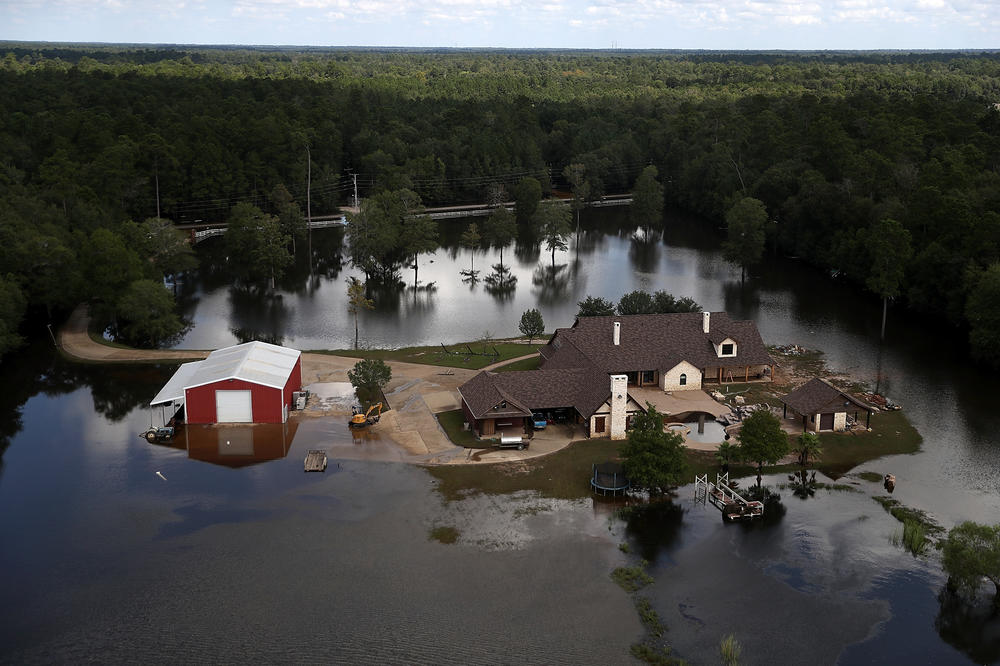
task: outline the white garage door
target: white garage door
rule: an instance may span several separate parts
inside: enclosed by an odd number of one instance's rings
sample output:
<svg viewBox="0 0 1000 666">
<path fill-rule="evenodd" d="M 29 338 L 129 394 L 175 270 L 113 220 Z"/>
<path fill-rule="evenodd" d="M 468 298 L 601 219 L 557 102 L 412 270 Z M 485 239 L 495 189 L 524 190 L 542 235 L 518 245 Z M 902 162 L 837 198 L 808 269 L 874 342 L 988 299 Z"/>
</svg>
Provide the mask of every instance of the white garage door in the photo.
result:
<svg viewBox="0 0 1000 666">
<path fill-rule="evenodd" d="M 247 390 L 216 390 L 216 421 L 220 423 L 247 423 L 252 422 L 252 414 L 251 391 Z"/>
</svg>

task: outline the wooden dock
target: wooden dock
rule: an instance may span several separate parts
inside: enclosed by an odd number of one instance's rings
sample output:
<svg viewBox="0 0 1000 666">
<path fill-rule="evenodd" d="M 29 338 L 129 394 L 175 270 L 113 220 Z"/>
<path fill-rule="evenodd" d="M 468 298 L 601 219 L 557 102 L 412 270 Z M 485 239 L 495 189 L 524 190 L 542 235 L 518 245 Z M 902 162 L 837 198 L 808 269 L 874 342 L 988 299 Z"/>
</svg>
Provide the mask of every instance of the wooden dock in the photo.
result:
<svg viewBox="0 0 1000 666">
<path fill-rule="evenodd" d="M 324 472 L 327 467 L 327 456 L 325 450 L 309 450 L 304 462 L 304 472 Z"/>
<path fill-rule="evenodd" d="M 708 481 L 707 474 L 696 476 L 695 481 L 695 501 L 709 501 L 721 511 L 724 520 L 730 521 L 754 519 L 763 516 L 764 506 L 762 502 L 754 500 L 748 500 L 731 487 L 727 474 L 717 474 L 716 482 Z"/>
</svg>

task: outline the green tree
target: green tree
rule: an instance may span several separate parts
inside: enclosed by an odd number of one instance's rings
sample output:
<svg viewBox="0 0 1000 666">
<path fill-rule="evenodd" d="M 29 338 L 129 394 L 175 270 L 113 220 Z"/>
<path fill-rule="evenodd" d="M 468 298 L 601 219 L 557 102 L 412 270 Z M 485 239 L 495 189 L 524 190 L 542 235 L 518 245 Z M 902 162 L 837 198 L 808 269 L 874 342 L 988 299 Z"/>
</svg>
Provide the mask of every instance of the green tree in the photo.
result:
<svg viewBox="0 0 1000 666">
<path fill-rule="evenodd" d="M 969 593 L 975 593 L 984 579 L 993 584 L 995 592 L 993 602 L 994 608 L 1000 609 L 1000 524 L 989 526 L 967 521 L 953 527 L 940 545 L 943 555 L 943 568 L 948 575 L 950 586 Z"/>
<path fill-rule="evenodd" d="M 19 334 L 18 330 L 26 309 L 26 300 L 12 274 L 5 276 L 0 275 L 0 357 L 23 344 L 23 339 Z"/>
<path fill-rule="evenodd" d="M 414 287 L 418 286 L 418 254 L 434 252 L 438 246 L 438 224 L 427 214 L 412 214 L 404 220 L 403 226 L 402 243 L 413 255 Z"/>
<path fill-rule="evenodd" d="M 994 263 L 979 275 L 970 291 L 966 305 L 965 314 L 970 325 L 969 338 L 972 353 L 977 359 L 990 364 L 995 367 L 1000 367 L 1000 263 Z"/>
<path fill-rule="evenodd" d="M 354 348 L 357 349 L 359 341 L 359 327 L 358 320 L 360 310 L 373 310 L 375 306 L 373 300 L 367 298 L 365 291 L 365 285 L 355 277 L 352 276 L 347 279 L 348 287 L 347 293 L 348 297 L 348 312 L 353 316 L 355 323 L 355 337 Z"/>
<path fill-rule="evenodd" d="M 274 288 L 275 280 L 281 277 L 287 267 L 292 261 L 292 257 L 288 250 L 289 238 L 282 231 L 277 219 L 249 203 L 241 203 L 234 206 L 229 218 L 224 238 L 229 263 L 236 279 L 248 285 L 257 285 L 268 283 Z"/>
<path fill-rule="evenodd" d="M 718 445 L 717 449 L 714 455 L 720 464 L 727 470 L 731 463 L 739 459 L 739 451 L 738 446 L 729 441 L 724 441 Z"/>
<path fill-rule="evenodd" d="M 586 165 L 579 163 L 573 163 L 566 166 L 563 171 L 563 175 L 570 184 L 573 195 L 571 203 L 571 208 L 576 214 L 576 225 L 579 230 L 580 218 L 580 212 L 585 206 L 590 197 L 591 189 L 591 185 L 586 176 Z"/>
<path fill-rule="evenodd" d="M 615 305 L 611 302 L 601 297 L 588 296 L 582 301 L 578 302 L 579 309 L 576 317 L 600 316 L 609 316 L 615 314 Z"/>
<path fill-rule="evenodd" d="M 726 260 L 739 265 L 741 269 L 741 283 L 745 281 L 746 268 L 757 264 L 763 256 L 766 238 L 767 210 L 760 200 L 745 196 L 732 206 L 726 214 L 727 237 L 723 244 L 723 254 Z"/>
<path fill-rule="evenodd" d="M 115 307 L 122 295 L 131 283 L 143 277 L 143 266 L 138 254 L 126 245 L 123 237 L 107 228 L 98 228 L 90 236 L 86 251 L 82 255 L 84 259 L 84 276 L 90 293 L 96 301 L 94 312 L 100 318 L 113 319 Z"/>
<path fill-rule="evenodd" d="M 618 315 L 654 314 L 656 311 L 653 297 L 649 293 L 642 290 L 637 290 L 623 295 L 619 301 L 617 307 Z"/>
<path fill-rule="evenodd" d="M 867 239 L 868 249 L 873 259 L 870 273 L 865 285 L 883 299 L 883 310 L 881 336 L 884 340 L 888 299 L 897 297 L 907 264 L 912 253 L 910 232 L 898 221 L 891 219 L 884 219 L 870 227 Z"/>
<path fill-rule="evenodd" d="M 522 314 L 519 324 L 519 329 L 521 333 L 529 338 L 529 344 L 532 342 L 533 338 L 541 336 L 544 332 L 544 322 L 540 311 L 536 309 L 529 309 Z"/>
<path fill-rule="evenodd" d="M 471 223 L 466 230 L 460 237 L 460 245 L 470 250 L 471 267 L 467 274 L 470 279 L 475 280 L 477 273 L 474 268 L 474 258 L 476 250 L 480 247 L 481 237 L 476 223 Z"/>
<path fill-rule="evenodd" d="M 771 465 L 776 463 L 789 452 L 789 445 L 787 435 L 781 428 L 781 423 L 777 416 L 766 410 L 757 410 L 744 419 L 738 437 L 741 458 L 757 464 L 759 485 L 764 463 Z"/>
<path fill-rule="evenodd" d="M 652 295 L 653 302 L 652 311 L 658 314 L 702 312 L 702 308 L 699 304 L 689 297 L 682 297 L 677 299 L 666 291 L 659 290 Z"/>
<path fill-rule="evenodd" d="M 799 463 L 802 467 L 807 465 L 810 457 L 815 457 L 822 454 L 822 450 L 819 438 L 817 434 L 809 432 L 804 432 L 797 437 L 793 451 L 799 455 Z"/>
<path fill-rule="evenodd" d="M 634 416 L 627 440 L 620 451 L 626 474 L 633 488 L 644 489 L 653 494 L 661 494 L 682 483 L 687 467 L 683 439 L 679 433 L 665 431 L 663 425 L 664 415 L 656 410 L 652 404 L 647 403 L 647 412 Z"/>
<path fill-rule="evenodd" d="M 635 223 L 640 227 L 647 228 L 660 224 L 663 215 L 664 199 L 664 193 L 662 185 L 658 181 L 658 170 L 654 165 L 645 167 L 635 182 L 632 194 L 632 203 L 630 207 L 630 212 Z"/>
<path fill-rule="evenodd" d="M 117 304 L 117 331 L 123 341 L 133 345 L 155 347 L 179 334 L 184 328 L 184 324 L 175 312 L 175 302 L 169 290 L 160 282 L 142 278 L 131 283 Z"/>
<path fill-rule="evenodd" d="M 551 262 L 554 267 L 554 254 L 556 250 L 564 250 L 568 247 L 566 241 L 571 232 L 570 223 L 571 215 L 569 209 L 557 201 L 546 201 L 539 205 L 534 215 L 534 223 L 541 233 L 546 245 L 546 249 L 551 252 Z"/>
<path fill-rule="evenodd" d="M 173 277 L 182 272 L 196 268 L 198 264 L 197 259 L 186 234 L 177 228 L 168 220 L 160 218 L 147 218 L 143 223 L 136 225 L 129 223 L 124 227 L 129 230 L 125 237 L 139 250 L 142 257 L 146 258 L 154 270 L 153 274 L 158 277 L 168 276 Z"/>
<path fill-rule="evenodd" d="M 499 262 L 502 273 L 504 247 L 510 244 L 515 238 L 517 234 L 517 225 L 514 215 L 504 207 L 498 207 L 492 211 L 484 224 L 482 235 L 485 242 L 499 250 Z"/>
<path fill-rule="evenodd" d="M 412 234 L 404 231 L 411 215 L 421 217 L 422 209 L 420 197 L 409 189 L 400 189 L 393 191 L 382 191 L 362 201 L 359 212 L 349 216 L 350 222 L 347 232 L 350 245 L 352 262 L 364 271 L 367 277 L 375 275 L 381 280 L 388 281 L 394 277 L 404 259 L 414 254 L 413 250 L 405 244 L 408 238 L 424 239 L 431 229 L 422 221 L 416 221 Z"/>
<path fill-rule="evenodd" d="M 392 370 L 382 359 L 364 359 L 357 362 L 352 369 L 347 371 L 348 379 L 356 391 L 366 393 L 370 396 L 374 396 L 389 383 L 392 377 Z"/>
<path fill-rule="evenodd" d="M 297 254 L 297 242 L 305 239 L 308 232 L 307 222 L 300 206 L 296 203 L 284 184 L 280 183 L 273 188 L 271 195 L 271 201 L 274 206 L 278 223 L 282 233 L 291 241 L 293 254 Z"/>
<path fill-rule="evenodd" d="M 541 185 L 538 180 L 532 177 L 525 177 L 518 182 L 514 189 L 515 210 L 517 223 L 523 225 L 531 222 L 541 200 L 542 192 Z"/>
</svg>

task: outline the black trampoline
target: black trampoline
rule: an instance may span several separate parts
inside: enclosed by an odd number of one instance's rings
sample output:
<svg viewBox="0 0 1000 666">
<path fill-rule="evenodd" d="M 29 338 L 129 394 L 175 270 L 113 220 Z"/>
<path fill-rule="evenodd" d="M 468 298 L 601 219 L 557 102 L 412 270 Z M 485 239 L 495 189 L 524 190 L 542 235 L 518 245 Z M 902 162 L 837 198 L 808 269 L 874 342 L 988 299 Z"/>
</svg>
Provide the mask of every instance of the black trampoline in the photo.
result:
<svg viewBox="0 0 1000 666">
<path fill-rule="evenodd" d="M 593 492 L 605 495 L 614 495 L 623 494 L 630 488 L 630 481 L 626 478 L 622 464 L 615 462 L 607 462 L 599 464 L 594 464 L 591 484 Z"/>
</svg>

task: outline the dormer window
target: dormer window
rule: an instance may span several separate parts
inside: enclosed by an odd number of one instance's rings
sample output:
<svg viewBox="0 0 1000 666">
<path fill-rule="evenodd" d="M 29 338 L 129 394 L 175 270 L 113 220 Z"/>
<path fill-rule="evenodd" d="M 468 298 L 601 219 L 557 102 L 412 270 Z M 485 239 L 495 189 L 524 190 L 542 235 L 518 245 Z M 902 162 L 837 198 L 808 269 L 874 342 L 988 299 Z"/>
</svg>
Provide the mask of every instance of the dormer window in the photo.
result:
<svg viewBox="0 0 1000 666">
<path fill-rule="evenodd" d="M 716 346 L 717 354 L 720 357 L 732 357 L 737 355 L 737 346 L 735 341 L 731 338 L 727 337 Z"/>
<path fill-rule="evenodd" d="M 730 356 L 734 354 L 734 343 L 726 343 L 721 346 L 721 355 L 726 356 Z"/>
</svg>

